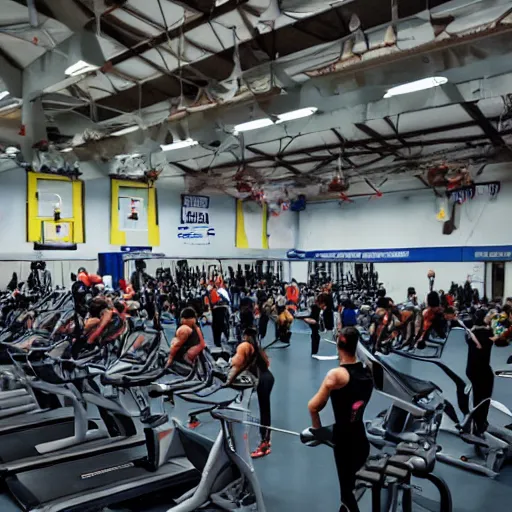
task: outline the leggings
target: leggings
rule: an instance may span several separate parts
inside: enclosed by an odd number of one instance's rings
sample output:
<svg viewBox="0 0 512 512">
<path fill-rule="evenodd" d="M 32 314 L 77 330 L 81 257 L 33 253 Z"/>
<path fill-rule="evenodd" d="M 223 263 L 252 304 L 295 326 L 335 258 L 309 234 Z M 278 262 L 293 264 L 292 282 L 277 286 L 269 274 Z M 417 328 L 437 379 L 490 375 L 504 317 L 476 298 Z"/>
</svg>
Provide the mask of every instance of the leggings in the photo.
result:
<svg viewBox="0 0 512 512">
<path fill-rule="evenodd" d="M 260 413 L 260 424 L 264 426 L 271 426 L 271 406 L 270 397 L 272 389 L 274 385 L 274 375 L 268 370 L 260 374 L 257 390 L 257 394 Z M 262 441 L 270 441 L 270 430 L 260 426 L 260 435 Z"/>
<path fill-rule="evenodd" d="M 494 380 L 494 374 L 491 367 L 478 368 L 474 368 L 467 371 L 467 375 L 472 384 L 473 390 L 473 407 L 474 407 L 492 396 Z M 478 407 L 474 414 L 474 419 L 477 430 L 481 433 L 486 432 L 488 425 L 487 419 L 490 405 L 490 400 L 486 400 L 488 401 Z"/>
<path fill-rule="evenodd" d="M 339 444 L 340 448 L 335 447 L 334 452 L 339 481 L 341 500 L 342 503 L 339 512 L 359 512 L 358 504 L 354 494 L 356 479 L 356 474 L 364 465 L 368 457 L 370 449 L 368 441 L 363 444 L 358 442 L 356 447 L 348 449 L 346 445 L 352 441 L 345 439 Z"/>
<path fill-rule="evenodd" d="M 222 333 L 229 339 L 229 324 L 227 320 L 227 308 L 222 306 L 212 308 L 212 323 L 213 339 L 215 346 L 220 347 L 221 345 Z"/>
<path fill-rule="evenodd" d="M 320 341 L 320 336 L 319 329 L 317 325 L 311 325 L 311 353 L 312 355 L 316 355 L 318 353 Z"/>
<path fill-rule="evenodd" d="M 266 314 L 262 312 L 259 319 L 258 325 L 259 335 L 261 340 L 262 340 L 266 337 L 268 324 L 269 320 L 269 316 Z"/>
</svg>

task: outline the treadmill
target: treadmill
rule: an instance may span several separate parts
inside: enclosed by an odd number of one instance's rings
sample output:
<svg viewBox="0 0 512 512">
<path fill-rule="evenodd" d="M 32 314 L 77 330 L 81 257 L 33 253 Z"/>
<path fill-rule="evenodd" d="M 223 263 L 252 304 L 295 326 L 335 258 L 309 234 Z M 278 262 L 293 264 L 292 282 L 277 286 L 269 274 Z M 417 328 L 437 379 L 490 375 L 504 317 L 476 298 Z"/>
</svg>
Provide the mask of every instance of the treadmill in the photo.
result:
<svg viewBox="0 0 512 512">
<path fill-rule="evenodd" d="M 33 381 L 31 385 L 66 396 L 73 404 L 73 409 L 65 408 L 57 409 L 49 414 L 26 415 L 7 422 L 0 422 L 0 476 L 5 476 L 14 472 L 43 467 L 65 460 L 73 460 L 96 453 L 107 452 L 124 447 L 144 446 L 144 434 L 133 421 L 132 417 L 140 415 L 140 409 L 147 403 L 137 389 L 132 389 L 121 397 L 104 397 L 95 381 L 97 374 L 106 371 L 100 366 L 88 362 L 95 357 L 90 355 L 82 360 L 55 362 L 50 358 L 30 365 L 40 380 Z M 157 364 L 160 333 L 148 329 L 130 334 L 120 357 L 111 364 L 111 368 L 123 370 L 124 374 L 156 378 L 163 372 Z M 141 356 L 136 360 L 128 356 L 129 342 L 142 336 L 145 340 L 141 345 Z M 102 421 L 88 420 L 86 411 L 81 403 L 82 400 L 97 407 Z M 73 371 L 58 371 L 60 365 L 71 367 Z M 69 383 L 73 381 L 82 392 Z M 70 374 L 69 382 L 65 377 Z"/>
<path fill-rule="evenodd" d="M 146 443 L 135 447 L 123 447 L 107 452 L 86 454 L 78 460 L 59 462 L 47 467 L 17 471 L 5 477 L 5 484 L 11 495 L 25 512 L 75 512 L 105 507 L 165 489 L 170 498 L 178 497 L 185 491 L 193 489 L 198 483 L 214 442 L 201 435 L 184 428 L 177 422 L 168 418 L 167 414 L 155 415 L 146 415 L 140 419 L 144 427 Z M 150 385 L 161 377 L 128 376 L 110 371 L 104 375 L 103 382 L 123 389 Z M 206 361 L 209 371 L 206 380 L 190 379 L 178 379 L 167 384 L 169 389 L 197 391 L 212 385 L 213 373 Z"/>
</svg>

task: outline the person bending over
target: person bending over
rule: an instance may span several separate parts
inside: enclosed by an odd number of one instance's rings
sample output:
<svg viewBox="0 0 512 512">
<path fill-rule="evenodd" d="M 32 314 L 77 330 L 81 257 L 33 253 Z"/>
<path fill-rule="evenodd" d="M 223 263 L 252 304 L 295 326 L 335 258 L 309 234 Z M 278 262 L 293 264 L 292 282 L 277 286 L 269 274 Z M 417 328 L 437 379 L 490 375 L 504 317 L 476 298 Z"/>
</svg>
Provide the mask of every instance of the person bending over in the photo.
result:
<svg viewBox="0 0 512 512">
<path fill-rule="evenodd" d="M 313 428 L 321 428 L 320 412 L 324 409 L 330 397 L 335 419 L 333 443 L 335 444 L 334 453 L 340 488 L 341 502 L 340 512 L 358 512 L 359 508 L 354 493 L 356 478 L 356 474 L 364 464 L 370 452 L 370 447 L 366 434 L 363 418 L 364 410 L 371 397 L 373 386 L 372 376 L 367 368 L 361 362 L 357 361 L 356 354 L 359 337 L 359 331 L 354 327 L 344 327 L 338 339 L 338 354 L 340 363 L 339 367 L 329 371 L 316 395 L 308 403 Z"/>
<path fill-rule="evenodd" d="M 289 345 L 291 340 L 291 334 L 292 336 L 291 328 L 294 318 L 292 314 L 289 310 L 287 306 L 276 303 L 276 311 L 277 315 L 276 322 L 276 339 L 279 339 L 281 342 Z"/>
<path fill-rule="evenodd" d="M 167 368 L 171 366 L 175 361 L 189 365 L 193 365 L 196 359 L 206 348 L 206 344 L 201 330 L 197 323 L 197 312 L 191 307 L 186 307 L 181 311 L 180 320 L 180 325 L 176 331 L 175 337 L 172 340 L 168 359 L 165 366 Z M 199 427 L 201 423 L 196 415 L 190 415 L 188 427 L 192 429 Z"/>
<path fill-rule="evenodd" d="M 90 345 L 97 344 L 104 345 L 116 340 L 125 331 L 126 325 L 124 315 L 119 313 L 104 297 L 95 297 L 89 305 L 89 316 L 84 324 L 84 331 L 86 336 L 87 344 Z"/>
<path fill-rule="evenodd" d="M 172 340 L 168 359 L 166 364 L 166 368 L 170 367 L 174 361 L 185 363 L 189 365 L 193 365 L 197 357 L 202 353 L 206 346 L 206 344 L 201 330 L 197 324 L 197 315 L 195 310 L 191 307 L 186 307 L 181 311 L 180 322 L 181 324 L 176 331 L 175 337 Z"/>
<path fill-rule="evenodd" d="M 258 336 L 257 330 L 253 328 L 249 328 L 244 331 L 242 343 L 238 345 L 236 352 L 231 361 L 231 369 L 229 373 L 226 385 L 230 385 L 238 375 L 247 370 L 258 379 L 257 394 L 260 413 L 260 431 L 261 441 L 258 447 L 251 455 L 252 458 L 259 458 L 270 454 L 271 450 L 270 430 L 266 427 L 271 427 L 271 403 L 270 398 L 274 383 L 274 377 L 269 368 L 269 360 L 265 352 L 259 345 L 257 340 Z"/>
</svg>

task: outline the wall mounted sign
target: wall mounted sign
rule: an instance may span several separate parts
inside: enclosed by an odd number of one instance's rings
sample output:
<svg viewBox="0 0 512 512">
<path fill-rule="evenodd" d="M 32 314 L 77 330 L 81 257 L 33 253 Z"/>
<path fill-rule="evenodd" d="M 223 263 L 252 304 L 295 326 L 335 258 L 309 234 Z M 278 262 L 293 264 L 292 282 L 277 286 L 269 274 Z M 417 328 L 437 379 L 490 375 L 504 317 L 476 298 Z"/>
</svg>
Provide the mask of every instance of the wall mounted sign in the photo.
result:
<svg viewBox="0 0 512 512">
<path fill-rule="evenodd" d="M 291 250 L 287 252 L 287 257 L 294 260 L 327 261 L 376 262 L 388 263 L 399 262 L 471 262 L 494 261 L 507 261 L 512 260 L 512 246 L 483 246 L 461 247 L 440 247 L 410 248 L 384 249 L 343 250 L 307 251 Z"/>
<path fill-rule="evenodd" d="M 206 196 L 186 195 L 182 195 L 181 220 L 181 224 L 209 224 L 210 221 L 209 216 L 209 208 L 210 198 Z"/>
<path fill-rule="evenodd" d="M 181 218 L 181 224 L 178 228 L 177 238 L 187 245 L 209 245 L 211 237 L 215 236 L 215 230 L 210 224 L 209 210 L 210 202 L 210 198 L 206 196 L 186 195 L 182 195 Z"/>
<path fill-rule="evenodd" d="M 200 225 L 198 226 L 178 226 L 178 233 L 177 238 L 183 240 L 185 244 L 195 245 L 210 245 L 210 237 L 215 236 L 215 231 L 213 227 L 206 225 Z"/>
<path fill-rule="evenodd" d="M 473 184 L 448 191 L 446 193 L 449 200 L 461 204 L 469 200 L 485 195 L 489 195 L 491 199 L 496 198 L 500 191 L 501 187 L 501 183 L 497 180 L 492 182 L 485 182 Z"/>
</svg>

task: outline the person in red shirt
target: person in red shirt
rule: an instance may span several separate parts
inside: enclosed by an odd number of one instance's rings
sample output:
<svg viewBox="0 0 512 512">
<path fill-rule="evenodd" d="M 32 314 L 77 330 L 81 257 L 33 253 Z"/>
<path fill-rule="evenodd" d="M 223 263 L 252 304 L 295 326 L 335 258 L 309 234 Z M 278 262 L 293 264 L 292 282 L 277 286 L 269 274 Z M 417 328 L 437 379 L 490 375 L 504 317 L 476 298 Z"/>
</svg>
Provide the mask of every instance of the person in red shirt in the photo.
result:
<svg viewBox="0 0 512 512">
<path fill-rule="evenodd" d="M 77 280 L 89 287 L 99 284 L 103 284 L 102 277 L 96 274 L 89 274 L 86 269 L 82 267 L 78 271 Z"/>
</svg>

